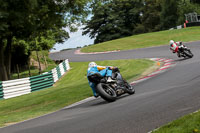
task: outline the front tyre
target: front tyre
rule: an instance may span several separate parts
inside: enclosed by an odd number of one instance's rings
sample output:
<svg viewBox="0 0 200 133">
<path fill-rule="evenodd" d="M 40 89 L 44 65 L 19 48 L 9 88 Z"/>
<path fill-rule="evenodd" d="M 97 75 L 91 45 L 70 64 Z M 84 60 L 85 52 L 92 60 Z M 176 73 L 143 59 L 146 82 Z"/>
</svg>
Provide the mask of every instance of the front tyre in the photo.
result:
<svg viewBox="0 0 200 133">
<path fill-rule="evenodd" d="M 127 82 L 125 82 L 126 92 L 131 95 L 135 93 L 135 90 L 133 86 L 132 86 Z"/>
<path fill-rule="evenodd" d="M 193 56 L 192 52 L 189 50 L 185 50 L 184 53 L 187 57 L 192 58 Z"/>
<path fill-rule="evenodd" d="M 103 83 L 99 83 L 98 85 L 97 83 L 96 90 L 103 99 L 109 102 L 112 102 L 116 100 L 117 96 L 116 92 L 115 91 L 112 87 L 107 84 Z"/>
</svg>

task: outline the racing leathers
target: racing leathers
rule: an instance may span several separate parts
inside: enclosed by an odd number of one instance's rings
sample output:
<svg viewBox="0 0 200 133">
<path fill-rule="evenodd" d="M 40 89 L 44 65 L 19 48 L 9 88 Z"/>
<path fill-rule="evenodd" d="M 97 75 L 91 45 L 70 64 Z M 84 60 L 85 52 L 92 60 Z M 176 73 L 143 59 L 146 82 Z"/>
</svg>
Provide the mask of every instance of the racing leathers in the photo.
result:
<svg viewBox="0 0 200 133">
<path fill-rule="evenodd" d="M 104 77 L 104 76 L 108 77 L 112 77 L 112 70 L 110 70 L 110 67 L 100 66 L 96 65 L 98 66 L 90 67 L 88 68 L 87 73 L 87 79 L 88 77 L 88 76 L 92 75 L 96 73 L 98 73 L 102 76 Z M 88 80 L 89 84 L 89 85 L 92 89 L 94 97 L 97 97 L 98 95 L 96 91 L 95 90 L 96 84 L 90 81 L 89 82 L 89 78 Z"/>
<path fill-rule="evenodd" d="M 180 57 L 181 57 L 181 54 L 180 49 L 186 47 L 181 43 L 183 42 L 174 42 L 174 43 L 170 45 L 170 49 L 173 53 L 177 53 L 177 56 Z"/>
</svg>

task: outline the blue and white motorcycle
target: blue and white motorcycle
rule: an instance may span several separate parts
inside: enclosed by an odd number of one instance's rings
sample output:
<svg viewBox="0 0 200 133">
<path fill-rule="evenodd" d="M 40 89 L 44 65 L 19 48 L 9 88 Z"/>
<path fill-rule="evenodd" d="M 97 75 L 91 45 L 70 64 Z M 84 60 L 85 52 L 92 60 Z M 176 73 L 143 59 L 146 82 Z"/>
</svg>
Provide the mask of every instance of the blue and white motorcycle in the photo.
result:
<svg viewBox="0 0 200 133">
<path fill-rule="evenodd" d="M 118 68 L 115 68 L 113 71 L 113 73 L 112 78 L 115 79 L 113 82 L 107 82 L 107 78 L 105 77 L 103 77 L 99 74 L 98 73 L 93 75 L 94 76 L 90 77 L 90 81 L 95 82 L 96 84 L 96 92 L 105 100 L 109 102 L 112 102 L 116 100 L 117 98 L 118 97 L 126 93 L 130 94 L 131 95 L 135 93 L 135 90 L 133 86 L 131 85 L 124 79 L 123 78 Z"/>
</svg>

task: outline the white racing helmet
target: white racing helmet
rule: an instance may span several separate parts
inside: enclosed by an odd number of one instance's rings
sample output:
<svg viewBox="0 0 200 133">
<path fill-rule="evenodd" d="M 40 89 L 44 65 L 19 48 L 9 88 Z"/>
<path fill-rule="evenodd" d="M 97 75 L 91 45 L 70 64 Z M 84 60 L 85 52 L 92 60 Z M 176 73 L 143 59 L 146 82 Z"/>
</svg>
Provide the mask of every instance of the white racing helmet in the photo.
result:
<svg viewBox="0 0 200 133">
<path fill-rule="evenodd" d="M 170 40 L 170 45 L 174 44 L 174 41 L 172 40 Z"/>
<path fill-rule="evenodd" d="M 89 68 L 97 66 L 98 65 L 94 62 L 90 62 L 88 65 Z"/>
</svg>

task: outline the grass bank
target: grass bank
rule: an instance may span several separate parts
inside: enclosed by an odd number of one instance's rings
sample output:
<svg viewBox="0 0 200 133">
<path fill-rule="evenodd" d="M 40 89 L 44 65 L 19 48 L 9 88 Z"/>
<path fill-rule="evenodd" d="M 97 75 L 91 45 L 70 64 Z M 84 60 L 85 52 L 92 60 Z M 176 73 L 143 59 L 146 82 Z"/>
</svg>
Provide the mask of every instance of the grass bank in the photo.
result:
<svg viewBox="0 0 200 133">
<path fill-rule="evenodd" d="M 193 113 L 185 116 L 166 125 L 162 127 L 157 130 L 152 132 L 153 133 L 200 133 L 200 112 L 195 112 L 197 113 Z"/>
<path fill-rule="evenodd" d="M 169 30 L 157 32 L 142 34 L 132 36 L 119 39 L 106 42 L 88 46 L 81 49 L 81 52 L 100 52 L 104 51 L 123 50 L 133 49 L 149 47 L 153 46 L 168 45 L 170 40 L 172 39 L 176 41 L 184 41 L 182 42 L 195 41 L 200 40 L 200 26 L 198 27 L 194 27 L 176 30 Z"/>
<path fill-rule="evenodd" d="M 71 69 L 67 74 L 58 81 L 53 87 L 22 96 L 4 100 L 0 100 L 0 127 L 7 125 L 17 122 L 32 118 L 46 114 L 60 109 L 66 106 L 86 98 L 92 96 L 92 92 L 88 84 L 86 74 L 88 62 L 73 62 L 75 63 L 70 63 Z M 102 61 L 98 61 L 97 64 L 101 65 L 118 66 L 121 72 L 125 79 L 130 80 L 134 78 L 139 77 L 147 68 L 151 67 L 154 63 L 149 60 L 140 59 L 135 60 L 122 60 Z M 137 88 L 136 91 L 137 94 Z"/>
</svg>

